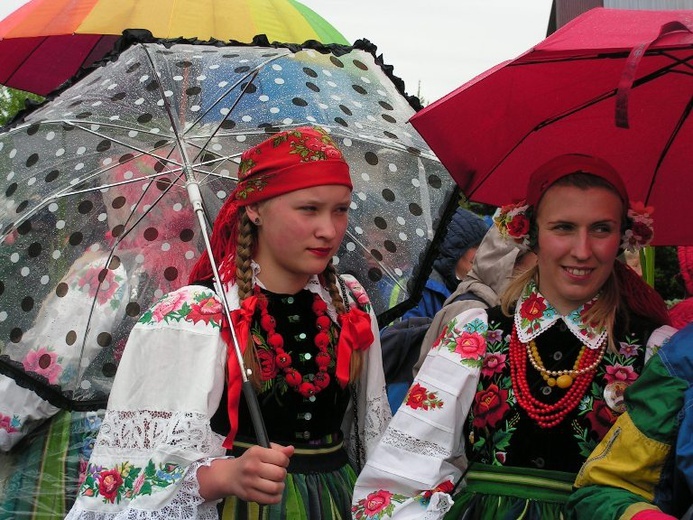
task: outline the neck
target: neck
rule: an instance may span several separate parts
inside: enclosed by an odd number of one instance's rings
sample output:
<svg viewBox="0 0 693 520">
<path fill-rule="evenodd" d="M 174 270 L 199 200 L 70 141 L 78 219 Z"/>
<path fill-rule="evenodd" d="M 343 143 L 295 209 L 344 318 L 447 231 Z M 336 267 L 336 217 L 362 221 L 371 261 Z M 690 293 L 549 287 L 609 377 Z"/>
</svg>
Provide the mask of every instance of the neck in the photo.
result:
<svg viewBox="0 0 693 520">
<path fill-rule="evenodd" d="M 280 276 L 275 277 L 270 274 L 260 272 L 257 278 L 268 291 L 279 294 L 295 294 L 303 290 L 311 277 L 298 277 L 289 279 Z"/>
</svg>

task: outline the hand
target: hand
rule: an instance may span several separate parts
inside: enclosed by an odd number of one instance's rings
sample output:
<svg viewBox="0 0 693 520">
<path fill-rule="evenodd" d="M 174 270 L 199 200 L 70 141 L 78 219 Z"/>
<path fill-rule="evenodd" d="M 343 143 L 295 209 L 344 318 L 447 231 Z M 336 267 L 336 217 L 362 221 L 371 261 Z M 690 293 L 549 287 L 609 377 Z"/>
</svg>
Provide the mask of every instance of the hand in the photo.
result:
<svg viewBox="0 0 693 520">
<path fill-rule="evenodd" d="M 242 456 L 232 459 L 217 459 L 208 467 L 202 467 L 198 469 L 198 479 L 201 496 L 207 500 L 214 500 L 228 496 L 235 496 L 242 500 L 264 504 L 275 504 L 280 502 L 284 490 L 288 464 L 294 450 L 293 446 L 283 446 L 272 443 L 270 448 L 254 446 L 245 451 Z"/>
</svg>

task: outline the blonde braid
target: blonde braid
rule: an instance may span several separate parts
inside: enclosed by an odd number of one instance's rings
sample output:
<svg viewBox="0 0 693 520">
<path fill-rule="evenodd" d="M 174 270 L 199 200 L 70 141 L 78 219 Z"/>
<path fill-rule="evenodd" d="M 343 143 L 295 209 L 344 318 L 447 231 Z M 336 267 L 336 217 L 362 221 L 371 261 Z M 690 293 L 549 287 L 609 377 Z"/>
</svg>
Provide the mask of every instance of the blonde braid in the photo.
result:
<svg viewBox="0 0 693 520">
<path fill-rule="evenodd" d="M 338 279 L 338 275 L 331 260 L 323 271 L 323 277 L 334 307 L 338 315 L 346 313 L 346 308 L 339 285 Z M 350 367 L 350 381 L 352 382 L 358 379 L 359 377 L 363 361 L 363 355 L 362 351 L 352 352 Z"/>
<path fill-rule="evenodd" d="M 236 281 L 240 303 L 253 294 L 252 277 L 252 269 L 251 265 L 252 253 L 255 241 L 255 235 L 252 223 L 244 208 L 239 213 L 239 217 L 236 254 L 235 260 L 236 270 Z M 250 378 L 256 390 L 259 390 L 261 386 L 261 371 L 254 341 L 251 334 L 243 354 L 244 363 L 251 372 Z"/>
</svg>

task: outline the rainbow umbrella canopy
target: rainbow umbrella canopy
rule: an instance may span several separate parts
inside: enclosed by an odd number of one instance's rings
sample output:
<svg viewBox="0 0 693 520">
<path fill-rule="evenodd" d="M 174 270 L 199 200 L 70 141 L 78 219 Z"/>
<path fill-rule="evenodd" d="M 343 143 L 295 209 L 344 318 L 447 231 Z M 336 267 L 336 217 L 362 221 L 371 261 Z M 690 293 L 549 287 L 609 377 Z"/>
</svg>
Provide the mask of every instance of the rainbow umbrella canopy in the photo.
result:
<svg viewBox="0 0 693 520">
<path fill-rule="evenodd" d="M 115 42 L 125 29 L 147 29 L 157 38 L 188 38 L 228 40 L 250 43 L 256 35 L 265 34 L 269 41 L 301 43 L 310 40 L 326 43 L 348 44 L 347 40 L 328 22 L 312 10 L 295 0 L 31 0 L 0 22 L 0 84 L 13 88 L 45 96 L 67 81 L 82 67 L 91 65 L 112 50 Z"/>
</svg>

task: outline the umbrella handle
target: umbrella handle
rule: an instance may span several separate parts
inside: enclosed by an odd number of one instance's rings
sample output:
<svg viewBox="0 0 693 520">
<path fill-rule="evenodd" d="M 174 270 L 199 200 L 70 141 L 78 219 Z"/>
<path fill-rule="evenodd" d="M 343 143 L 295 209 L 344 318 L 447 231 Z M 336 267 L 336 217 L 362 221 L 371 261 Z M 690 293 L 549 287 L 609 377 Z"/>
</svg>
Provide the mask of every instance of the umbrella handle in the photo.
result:
<svg viewBox="0 0 693 520">
<path fill-rule="evenodd" d="M 628 99 L 635 78 L 635 74 L 638 66 L 647 49 L 654 43 L 663 37 L 675 31 L 686 31 L 693 34 L 693 29 L 681 21 L 674 20 L 662 25 L 659 33 L 655 38 L 641 43 L 633 47 L 628 57 L 620 79 L 616 95 L 616 110 L 615 117 L 616 127 L 629 129 L 628 112 Z"/>
<path fill-rule="evenodd" d="M 242 388 L 256 436 L 257 444 L 262 447 L 268 448 L 270 447 L 270 443 L 256 393 L 250 380 L 245 380 L 242 384 Z"/>
</svg>

